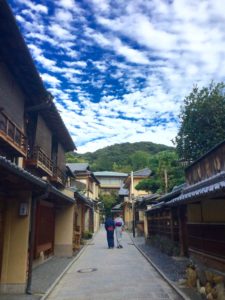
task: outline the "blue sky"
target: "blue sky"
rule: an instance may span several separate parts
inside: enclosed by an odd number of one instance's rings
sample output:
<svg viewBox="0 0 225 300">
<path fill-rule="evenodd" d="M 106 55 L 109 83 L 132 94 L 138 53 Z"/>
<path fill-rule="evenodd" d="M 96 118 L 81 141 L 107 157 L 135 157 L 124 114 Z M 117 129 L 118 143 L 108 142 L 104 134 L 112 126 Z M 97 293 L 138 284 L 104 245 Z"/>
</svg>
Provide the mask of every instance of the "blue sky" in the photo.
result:
<svg viewBox="0 0 225 300">
<path fill-rule="evenodd" d="M 47 88 L 53 95 L 58 109 L 77 146 L 79 153 L 96 150 L 116 143 L 146 141 L 170 145 L 179 128 L 179 112 L 185 96 L 189 94 L 194 84 L 208 85 L 211 80 L 223 81 L 225 76 L 225 2 L 220 0 L 145 0 L 112 0 L 54 0 L 9 0 L 22 32 L 40 74 Z"/>
</svg>

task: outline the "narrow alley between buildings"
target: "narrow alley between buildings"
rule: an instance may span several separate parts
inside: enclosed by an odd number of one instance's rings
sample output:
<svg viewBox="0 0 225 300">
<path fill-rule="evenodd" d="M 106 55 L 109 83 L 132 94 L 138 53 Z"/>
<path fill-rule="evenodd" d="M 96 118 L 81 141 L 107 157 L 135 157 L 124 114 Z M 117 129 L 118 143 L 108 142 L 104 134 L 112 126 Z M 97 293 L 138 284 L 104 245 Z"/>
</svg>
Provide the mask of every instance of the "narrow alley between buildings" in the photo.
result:
<svg viewBox="0 0 225 300">
<path fill-rule="evenodd" d="M 124 232 L 123 241 L 124 249 L 108 249 L 105 236 L 105 231 L 102 227 L 92 241 L 87 247 L 78 260 L 76 260 L 48 296 L 47 300 L 106 300 L 123 300 L 127 299 L 131 300 L 144 299 L 152 300 L 167 299 L 175 300 L 182 299 L 176 293 L 161 277 L 155 270 L 146 260 L 136 248 L 133 243 L 128 234 Z"/>
</svg>

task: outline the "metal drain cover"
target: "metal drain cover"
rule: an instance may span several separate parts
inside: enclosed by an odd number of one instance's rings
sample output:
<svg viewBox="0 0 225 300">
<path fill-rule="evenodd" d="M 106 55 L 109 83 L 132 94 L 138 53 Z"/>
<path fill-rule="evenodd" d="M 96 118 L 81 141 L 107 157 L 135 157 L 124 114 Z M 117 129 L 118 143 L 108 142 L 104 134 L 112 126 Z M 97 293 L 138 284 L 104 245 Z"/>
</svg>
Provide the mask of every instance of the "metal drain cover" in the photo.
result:
<svg viewBox="0 0 225 300">
<path fill-rule="evenodd" d="M 88 273 L 92 272 L 97 271 L 97 268 L 84 268 L 86 269 L 81 269 L 76 272 L 83 273 Z"/>
</svg>

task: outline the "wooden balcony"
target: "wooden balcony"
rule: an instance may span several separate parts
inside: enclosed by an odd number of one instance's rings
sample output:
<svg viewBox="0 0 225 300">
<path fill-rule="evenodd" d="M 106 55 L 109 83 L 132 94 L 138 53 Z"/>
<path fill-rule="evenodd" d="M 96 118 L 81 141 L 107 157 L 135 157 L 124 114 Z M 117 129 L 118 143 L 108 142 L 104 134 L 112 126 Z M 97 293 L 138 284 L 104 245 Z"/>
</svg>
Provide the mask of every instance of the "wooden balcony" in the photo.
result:
<svg viewBox="0 0 225 300">
<path fill-rule="evenodd" d="M 39 169 L 43 175 L 46 175 L 53 176 L 53 164 L 52 160 L 51 160 L 40 146 L 36 146 L 33 151 L 33 152 L 28 153 L 28 157 L 26 161 L 26 167 L 33 167 Z"/>
<path fill-rule="evenodd" d="M 14 156 L 21 156 L 26 157 L 27 155 L 27 145 L 26 138 L 24 134 L 20 128 L 13 122 L 8 118 L 6 114 L 1 111 L 0 112 L 0 138 L 1 146 L 4 150 L 8 152 L 12 152 Z"/>
<path fill-rule="evenodd" d="M 65 186 L 66 182 L 66 177 L 65 172 L 64 172 L 59 168 L 55 166 L 53 168 L 53 173 L 51 177 L 50 176 L 50 181 L 55 183 L 58 184 Z"/>
</svg>

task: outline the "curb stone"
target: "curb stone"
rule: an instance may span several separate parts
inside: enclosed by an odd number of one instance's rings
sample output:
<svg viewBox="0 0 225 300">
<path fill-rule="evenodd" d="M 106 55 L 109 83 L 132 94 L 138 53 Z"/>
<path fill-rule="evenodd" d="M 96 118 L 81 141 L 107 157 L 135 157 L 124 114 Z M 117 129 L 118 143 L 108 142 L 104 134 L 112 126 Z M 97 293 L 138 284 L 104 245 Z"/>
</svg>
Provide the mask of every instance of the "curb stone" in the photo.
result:
<svg viewBox="0 0 225 300">
<path fill-rule="evenodd" d="M 192 299 L 187 296 L 173 283 L 153 262 L 137 245 L 132 237 L 129 235 L 133 243 L 136 248 L 145 258 L 153 267 L 163 278 L 176 292 L 183 300 L 190 300 Z"/>
<path fill-rule="evenodd" d="M 69 264 L 64 270 L 57 278 L 47 290 L 44 295 L 39 299 L 41 300 L 46 300 L 53 290 L 54 288 L 62 278 L 64 275 L 70 268 L 84 253 L 89 245 L 90 244 L 93 242 L 93 237 L 88 243 L 84 245 L 82 249 L 80 251 Z"/>
</svg>

